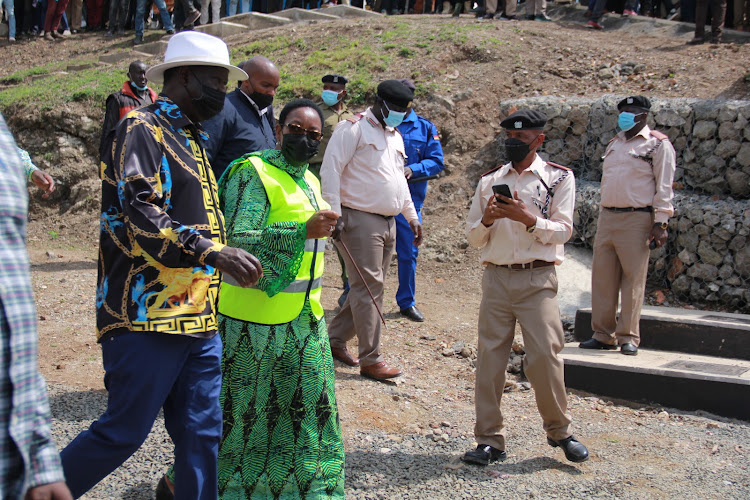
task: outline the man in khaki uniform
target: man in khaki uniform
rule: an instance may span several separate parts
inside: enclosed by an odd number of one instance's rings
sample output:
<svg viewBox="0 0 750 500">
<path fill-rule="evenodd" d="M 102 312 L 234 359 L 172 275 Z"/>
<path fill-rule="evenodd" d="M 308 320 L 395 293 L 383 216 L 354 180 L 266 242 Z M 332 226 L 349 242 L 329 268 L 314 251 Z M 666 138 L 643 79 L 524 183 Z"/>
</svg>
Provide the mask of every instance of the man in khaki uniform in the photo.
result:
<svg viewBox="0 0 750 500">
<path fill-rule="evenodd" d="M 332 354 L 334 358 L 350 366 L 360 366 L 360 374 L 378 381 L 400 376 L 402 371 L 386 364 L 380 350 L 381 322 L 377 309 L 369 295 L 368 287 L 382 311 L 385 276 L 395 248 L 396 238 L 396 215 L 403 214 L 414 234 L 414 244 L 418 246 L 422 240 L 422 228 L 404 175 L 405 153 L 403 140 L 396 128 L 403 121 L 413 96 L 413 92 L 399 81 L 387 80 L 378 84 L 376 104 L 364 112 L 340 124 L 335 130 L 328 145 L 321 170 L 323 196 L 334 211 L 342 214 L 333 237 L 345 258 L 351 286 L 350 292 L 342 308 L 330 323 L 328 328 Z M 358 337 L 359 359 L 351 355 L 346 348 L 346 342 Z M 364 281 L 354 269 L 354 263 L 359 267 Z M 344 243 L 352 255 L 353 263 L 343 247 Z"/>
<path fill-rule="evenodd" d="M 339 123 L 354 116 L 344 102 L 347 96 L 346 85 L 348 81 L 343 75 L 326 75 L 322 77 L 323 89 L 321 96 L 323 103 L 319 105 L 323 113 L 324 120 L 322 133 L 323 133 L 318 152 L 310 161 L 308 169 L 320 179 L 320 171 L 326 148 L 334 130 Z M 350 288 L 345 262 L 340 252 L 336 249 L 341 269 L 341 277 L 344 290 L 338 300 L 339 306 L 343 307 Z"/>
<path fill-rule="evenodd" d="M 593 337 L 578 346 L 585 349 L 616 349 L 619 343 L 621 354 L 636 355 L 640 341 L 639 324 L 649 261 L 649 247 L 658 248 L 666 244 L 668 220 L 673 214 L 671 200 L 673 196 L 672 185 L 675 169 L 675 151 L 666 134 L 650 129 L 646 123 L 651 104 L 645 96 L 631 96 L 618 103 L 618 124 L 621 131 L 610 142 L 605 152 L 601 185 L 601 206 L 594 246 L 592 269 L 592 321 Z M 621 312 L 617 319 L 618 293 L 621 297 Z"/>
<path fill-rule="evenodd" d="M 323 89 L 321 96 L 323 103 L 319 105 L 323 113 L 324 120 L 323 127 L 323 137 L 320 142 L 319 152 L 309 161 L 309 168 L 316 176 L 320 178 L 320 170 L 328 143 L 338 123 L 354 116 L 345 103 L 347 95 L 346 86 L 348 79 L 341 75 L 326 75 L 322 77 Z"/>
<path fill-rule="evenodd" d="M 506 131 L 505 147 L 511 161 L 483 175 L 478 184 L 467 219 L 466 231 L 469 244 L 482 250 L 481 261 L 485 265 L 478 325 L 478 353 L 475 392 L 476 423 L 475 434 L 478 446 L 461 457 L 465 462 L 481 465 L 506 458 L 505 428 L 500 405 L 506 378 L 506 370 L 517 320 L 521 325 L 525 347 L 524 370 L 535 392 L 537 404 L 549 445 L 562 448 L 568 461 L 582 462 L 588 459 L 588 449 L 571 435 L 562 360 L 558 355 L 565 344 L 557 299 L 557 279 L 555 267 L 564 260 L 564 243 L 571 237 L 575 199 L 575 181 L 571 170 L 543 160 L 536 152 L 544 140 L 543 129 L 547 119 L 544 114 L 531 110 L 521 110 L 510 115 L 500 124 Z M 510 196 L 498 194 L 505 188 Z"/>
</svg>

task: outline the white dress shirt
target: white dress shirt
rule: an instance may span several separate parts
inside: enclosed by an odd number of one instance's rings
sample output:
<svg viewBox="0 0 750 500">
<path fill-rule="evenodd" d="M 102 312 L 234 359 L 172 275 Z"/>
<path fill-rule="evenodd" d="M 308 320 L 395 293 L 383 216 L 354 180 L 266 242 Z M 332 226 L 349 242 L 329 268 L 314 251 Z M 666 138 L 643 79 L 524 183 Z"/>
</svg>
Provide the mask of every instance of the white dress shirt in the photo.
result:
<svg viewBox="0 0 750 500">
<path fill-rule="evenodd" d="M 340 122 L 334 130 L 325 152 L 321 168 L 322 194 L 333 210 L 340 214 L 342 205 L 357 210 L 384 216 L 394 216 L 400 213 L 410 222 L 418 219 L 404 174 L 405 154 L 403 140 L 399 132 L 391 127 L 383 127 L 374 116 L 372 110 L 368 107 L 361 119 L 353 122 L 349 119 Z"/>
</svg>

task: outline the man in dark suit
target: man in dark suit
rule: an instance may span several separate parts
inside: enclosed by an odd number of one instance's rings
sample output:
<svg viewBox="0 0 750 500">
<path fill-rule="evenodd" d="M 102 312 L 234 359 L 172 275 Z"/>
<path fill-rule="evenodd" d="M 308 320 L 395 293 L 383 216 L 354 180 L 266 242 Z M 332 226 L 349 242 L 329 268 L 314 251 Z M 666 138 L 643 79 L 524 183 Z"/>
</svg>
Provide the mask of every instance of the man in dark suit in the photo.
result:
<svg viewBox="0 0 750 500">
<path fill-rule="evenodd" d="M 262 56 L 257 56 L 239 64 L 238 67 L 246 72 L 249 76 L 248 80 L 242 81 L 234 91 L 227 94 L 222 112 L 202 124 L 209 136 L 206 146 L 207 154 L 217 181 L 231 162 L 247 153 L 276 148 L 275 123 L 272 104 L 280 79 L 279 71 L 270 60 Z"/>
</svg>

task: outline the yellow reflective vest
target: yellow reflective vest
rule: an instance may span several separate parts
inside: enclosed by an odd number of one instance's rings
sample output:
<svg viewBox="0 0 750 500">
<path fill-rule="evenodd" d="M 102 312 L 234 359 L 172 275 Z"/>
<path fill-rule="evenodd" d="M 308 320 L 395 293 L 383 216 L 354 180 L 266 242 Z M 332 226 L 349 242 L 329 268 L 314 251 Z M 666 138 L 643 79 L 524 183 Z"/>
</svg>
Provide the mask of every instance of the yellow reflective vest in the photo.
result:
<svg viewBox="0 0 750 500">
<path fill-rule="evenodd" d="M 281 324 L 289 322 L 299 315 L 304 305 L 305 299 L 309 296 L 312 311 L 317 319 L 322 318 L 324 313 L 320 300 L 321 296 L 324 259 L 325 239 L 306 239 L 304 249 L 304 255 L 295 279 L 283 290 L 272 297 L 268 296 L 265 291 L 255 288 L 242 288 L 227 274 L 223 274 L 218 304 L 219 313 L 237 319 L 263 324 Z M 259 157 L 251 155 L 248 159 L 257 172 L 264 186 L 270 205 L 266 226 L 282 221 L 305 222 L 317 211 L 304 191 L 288 173 L 264 161 Z M 319 180 L 307 170 L 303 178 L 314 195 L 319 211 L 331 207 L 322 198 Z"/>
</svg>

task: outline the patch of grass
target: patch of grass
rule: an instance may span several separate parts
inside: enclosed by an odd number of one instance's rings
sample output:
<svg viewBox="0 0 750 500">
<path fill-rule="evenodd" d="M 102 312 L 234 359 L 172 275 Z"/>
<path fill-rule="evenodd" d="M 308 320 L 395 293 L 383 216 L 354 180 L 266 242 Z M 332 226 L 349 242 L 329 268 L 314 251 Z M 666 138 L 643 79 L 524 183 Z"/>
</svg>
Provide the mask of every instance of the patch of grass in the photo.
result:
<svg viewBox="0 0 750 500">
<path fill-rule="evenodd" d="M 443 24 L 438 28 L 437 39 L 441 41 L 446 41 L 456 43 L 465 43 L 469 40 L 469 35 L 472 31 L 494 29 L 494 24 L 488 23 L 483 23 L 479 24 L 460 25 L 448 24 Z M 430 40 L 435 39 L 428 36 Z"/>
<path fill-rule="evenodd" d="M 402 40 L 410 34 L 410 24 L 401 22 L 399 23 L 395 23 L 393 29 L 382 32 L 378 37 L 381 41 L 385 42 L 393 40 Z"/>
<path fill-rule="evenodd" d="M 126 68 L 115 68 L 104 70 L 98 66 L 81 71 L 58 75 L 51 74 L 63 65 L 74 64 L 73 60 L 50 65 L 32 68 L 16 73 L 7 78 L 19 78 L 25 83 L 0 91 L 0 111 L 12 105 L 20 104 L 29 107 L 43 110 L 52 109 L 59 106 L 60 102 L 90 102 L 98 105 L 103 109 L 107 95 L 120 89 L 123 81 L 127 79 Z M 47 77 L 26 81 L 26 77 L 41 74 L 50 74 Z"/>
<path fill-rule="evenodd" d="M 368 97 L 374 93 L 375 84 L 379 80 L 378 76 L 389 68 L 393 56 L 383 50 L 364 41 L 356 40 L 337 39 L 332 41 L 328 47 L 321 47 L 304 56 L 303 70 L 287 65 L 280 65 L 281 83 L 276 96 L 279 101 L 285 102 L 297 97 L 306 97 L 318 100 L 321 88 L 320 78 L 324 73 L 335 73 L 346 75 L 349 80 L 347 87 L 349 105 L 359 105 L 365 103 Z"/>
<path fill-rule="evenodd" d="M 398 47 L 398 45 L 394 43 L 387 43 L 389 44 L 384 44 L 383 47 L 384 50 L 390 50 L 394 49 Z"/>
<path fill-rule="evenodd" d="M 414 50 L 410 48 L 406 47 L 403 48 L 398 51 L 398 54 L 400 57 L 409 58 L 413 57 L 416 54 Z"/>
<path fill-rule="evenodd" d="M 289 37 L 284 35 L 280 35 L 272 38 L 257 41 L 244 46 L 232 49 L 230 55 L 232 61 L 236 63 L 254 56 L 261 55 L 268 56 L 275 53 L 286 53 L 286 50 L 297 42 Z"/>
<path fill-rule="evenodd" d="M 480 45 L 481 47 L 488 48 L 499 47 L 505 45 L 509 45 L 509 42 L 490 37 L 483 40 Z"/>
<path fill-rule="evenodd" d="M 427 96 L 433 93 L 435 93 L 439 90 L 439 86 L 435 81 L 430 81 L 426 83 L 423 82 L 417 83 L 415 93 L 415 98 L 422 98 Z"/>
</svg>

